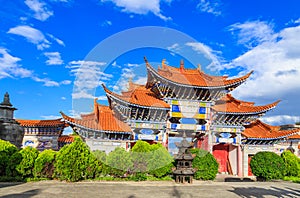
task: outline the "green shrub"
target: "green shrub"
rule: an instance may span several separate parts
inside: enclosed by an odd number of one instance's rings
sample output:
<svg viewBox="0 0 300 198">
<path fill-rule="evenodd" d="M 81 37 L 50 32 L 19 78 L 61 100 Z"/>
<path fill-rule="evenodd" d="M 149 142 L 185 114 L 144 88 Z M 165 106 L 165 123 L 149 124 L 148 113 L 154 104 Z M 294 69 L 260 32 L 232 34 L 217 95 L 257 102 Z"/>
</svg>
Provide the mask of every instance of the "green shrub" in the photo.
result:
<svg viewBox="0 0 300 198">
<path fill-rule="evenodd" d="M 88 179 L 92 179 L 96 177 L 100 174 L 101 170 L 101 165 L 89 148 L 80 138 L 76 138 L 72 144 L 64 146 L 57 154 L 56 158 L 54 175 L 61 180 L 76 181 Z"/>
<path fill-rule="evenodd" d="M 22 149 L 11 156 L 8 162 L 8 165 L 6 169 L 6 172 L 8 176 L 12 176 L 12 177 L 16 176 L 20 176 L 24 178 L 29 178 L 33 177 L 33 172 L 35 159 L 38 157 L 39 151 L 35 148 L 29 147 L 25 147 L 27 148 Z"/>
<path fill-rule="evenodd" d="M 201 149 L 195 148 L 197 149 L 191 149 L 191 153 L 196 155 L 192 162 L 193 168 L 196 168 L 196 171 L 194 175 L 194 178 L 200 180 L 198 179 L 205 180 L 213 180 L 215 179 L 218 172 L 219 163 L 218 165 L 218 163 L 212 154 L 207 151 Z"/>
<path fill-rule="evenodd" d="M 264 151 L 266 152 L 259 152 L 255 154 L 251 160 L 250 165 L 252 172 L 256 177 L 257 175 L 257 179 L 261 180 L 282 179 L 284 175 L 285 164 L 284 163 L 283 159 L 278 155 L 272 152 Z"/>
<path fill-rule="evenodd" d="M 133 163 L 133 172 L 140 172 L 145 173 L 149 171 L 148 164 L 149 164 L 149 160 L 151 157 L 151 148 L 150 144 L 144 141 L 140 140 L 138 140 L 132 148 L 131 151 Z"/>
<path fill-rule="evenodd" d="M 25 148 L 19 151 L 22 156 L 22 160 L 18 166 L 17 164 L 16 170 L 21 174 L 23 178 L 29 178 L 33 177 L 33 175 L 34 163 L 39 154 L 39 151 L 35 148 L 29 147 L 25 147 Z"/>
<path fill-rule="evenodd" d="M 135 181 L 146 181 L 147 179 L 147 174 L 142 172 L 135 172 L 130 178 L 130 180 Z"/>
<path fill-rule="evenodd" d="M 5 176 L 6 174 L 6 172 L 5 171 L 8 164 L 9 159 L 16 151 L 17 153 L 17 147 L 9 142 L 0 139 L 0 176 Z"/>
<path fill-rule="evenodd" d="M 107 155 L 106 154 L 104 151 L 96 150 L 97 151 L 93 151 L 93 153 L 98 160 L 99 161 L 102 163 L 105 163 Z"/>
<path fill-rule="evenodd" d="M 52 150 L 44 150 L 44 151 L 40 153 L 35 161 L 34 168 L 34 177 L 37 178 L 52 178 L 54 171 L 54 163 L 56 152 Z"/>
<path fill-rule="evenodd" d="M 132 169 L 132 165 L 133 165 L 130 153 L 128 152 L 123 148 L 117 147 L 114 151 L 110 152 L 106 158 L 106 162 L 104 170 L 105 173 L 108 174 L 118 177 L 122 177 Z"/>
<path fill-rule="evenodd" d="M 7 163 L 6 171 L 6 175 L 9 177 L 21 177 L 21 174 L 17 171 L 17 167 L 21 162 L 23 158 L 23 157 L 20 152 L 17 152 L 13 154 L 9 159 Z"/>
<path fill-rule="evenodd" d="M 157 144 L 155 144 L 151 145 L 150 150 L 151 148 L 151 155 L 149 161 L 148 167 L 149 173 L 155 176 L 156 177 L 161 178 L 171 173 L 172 172 L 173 162 L 174 161 L 172 157 L 169 153 L 165 147 L 164 147 L 159 143 Z"/>
<path fill-rule="evenodd" d="M 284 162 L 285 166 L 285 176 L 296 176 L 300 175 L 300 166 L 298 162 L 298 157 L 291 152 L 289 151 L 284 151 L 281 155 L 282 158 Z"/>
</svg>

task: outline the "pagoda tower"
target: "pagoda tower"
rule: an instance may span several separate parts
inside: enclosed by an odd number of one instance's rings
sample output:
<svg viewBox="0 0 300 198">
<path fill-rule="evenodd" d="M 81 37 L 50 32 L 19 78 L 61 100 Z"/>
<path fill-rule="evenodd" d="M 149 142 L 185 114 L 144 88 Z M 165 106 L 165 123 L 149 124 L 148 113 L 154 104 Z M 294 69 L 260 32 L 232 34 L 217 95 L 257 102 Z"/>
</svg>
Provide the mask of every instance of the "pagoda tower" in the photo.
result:
<svg viewBox="0 0 300 198">
<path fill-rule="evenodd" d="M 14 118 L 14 111 L 17 110 L 10 102 L 10 98 L 8 93 L 6 92 L 4 96 L 3 102 L 0 103 L 0 139 L 8 141 L 15 145 L 19 148 L 22 146 L 22 141 L 24 134 L 23 129 L 20 125 Z"/>
</svg>

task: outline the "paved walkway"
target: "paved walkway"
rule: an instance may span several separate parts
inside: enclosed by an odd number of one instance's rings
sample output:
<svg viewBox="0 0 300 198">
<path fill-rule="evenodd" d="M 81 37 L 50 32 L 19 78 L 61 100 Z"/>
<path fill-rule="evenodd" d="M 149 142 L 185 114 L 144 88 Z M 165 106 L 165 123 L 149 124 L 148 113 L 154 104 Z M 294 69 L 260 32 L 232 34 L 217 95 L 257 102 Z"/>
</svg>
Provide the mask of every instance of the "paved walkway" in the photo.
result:
<svg viewBox="0 0 300 198">
<path fill-rule="evenodd" d="M 77 198 L 86 197 L 91 198 L 95 197 L 106 198 L 149 198 L 167 198 L 171 197 L 179 198 L 214 197 L 247 197 L 245 198 L 256 197 L 260 198 L 267 197 L 300 197 L 300 185 L 298 184 L 287 182 L 212 182 L 196 181 L 192 184 L 177 184 L 171 181 L 161 182 L 151 182 L 149 181 L 143 182 L 85 182 L 71 183 L 55 181 L 39 181 L 41 182 L 18 183 L 0 183 L 0 198 L 17 198 L 42 197 L 52 198 L 73 197 Z"/>
</svg>

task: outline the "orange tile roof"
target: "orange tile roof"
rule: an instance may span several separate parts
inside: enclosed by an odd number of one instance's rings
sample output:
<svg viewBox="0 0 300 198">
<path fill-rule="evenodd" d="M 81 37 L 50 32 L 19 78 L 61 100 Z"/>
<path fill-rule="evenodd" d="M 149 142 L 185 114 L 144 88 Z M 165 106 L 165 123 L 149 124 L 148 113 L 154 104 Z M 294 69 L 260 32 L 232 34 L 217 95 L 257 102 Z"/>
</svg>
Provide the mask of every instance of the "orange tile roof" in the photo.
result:
<svg viewBox="0 0 300 198">
<path fill-rule="evenodd" d="M 165 108 L 170 108 L 169 104 L 158 98 L 157 97 L 150 89 L 142 85 L 138 85 L 133 83 L 130 83 L 128 91 L 124 92 L 120 95 L 113 92 L 108 89 L 107 89 L 105 85 L 102 85 L 106 93 L 110 95 L 128 103 L 146 107 Z"/>
<path fill-rule="evenodd" d="M 288 139 L 300 139 L 300 134 L 299 133 L 288 137 Z"/>
<path fill-rule="evenodd" d="M 148 62 L 146 58 L 145 59 L 147 68 L 148 68 L 152 71 L 153 71 L 162 77 L 170 81 L 181 84 L 194 86 L 199 87 L 225 87 L 242 83 L 243 82 L 254 72 L 252 71 L 245 75 L 241 77 L 233 79 L 227 79 L 227 76 L 212 76 L 204 73 L 204 72 L 197 68 L 198 69 L 190 69 L 184 68 L 183 62 L 181 62 L 181 64 L 179 68 L 174 67 L 166 65 L 167 64 L 162 63 L 162 68 L 158 68 L 158 69 L 157 73 L 153 68 Z"/>
<path fill-rule="evenodd" d="M 59 119 L 49 120 L 27 120 L 17 119 L 17 122 L 19 122 L 21 126 L 26 127 L 50 127 L 65 126 L 65 122 L 62 121 L 60 117 Z"/>
<path fill-rule="evenodd" d="M 81 119 L 78 119 L 70 117 L 66 115 L 62 112 L 61 113 L 63 117 L 68 123 L 82 126 L 91 129 L 108 132 L 131 132 L 131 128 L 125 123 L 120 120 L 115 116 L 113 112 L 108 106 L 105 106 L 98 104 L 95 99 L 94 108 L 94 112 L 85 115 L 81 115 Z"/>
<path fill-rule="evenodd" d="M 241 134 L 247 138 L 252 139 L 276 139 L 288 137 L 293 135 L 299 132 L 300 130 L 300 129 L 284 130 L 280 130 L 280 127 L 278 126 L 272 126 L 262 122 L 263 121 L 257 120 L 255 121 L 249 125 L 245 126 L 245 131 Z"/>
<path fill-rule="evenodd" d="M 72 136 L 62 135 L 64 136 L 60 136 L 57 141 L 63 143 L 70 143 L 74 142 L 75 139 L 74 136 Z"/>
<path fill-rule="evenodd" d="M 231 94 L 228 94 L 226 95 L 218 101 L 216 103 L 212 108 L 214 110 L 218 112 L 237 113 L 262 113 L 270 110 L 273 108 L 275 108 L 280 101 L 279 100 L 273 103 L 267 105 L 261 106 L 254 106 L 254 102 L 248 102 L 235 99 Z"/>
</svg>

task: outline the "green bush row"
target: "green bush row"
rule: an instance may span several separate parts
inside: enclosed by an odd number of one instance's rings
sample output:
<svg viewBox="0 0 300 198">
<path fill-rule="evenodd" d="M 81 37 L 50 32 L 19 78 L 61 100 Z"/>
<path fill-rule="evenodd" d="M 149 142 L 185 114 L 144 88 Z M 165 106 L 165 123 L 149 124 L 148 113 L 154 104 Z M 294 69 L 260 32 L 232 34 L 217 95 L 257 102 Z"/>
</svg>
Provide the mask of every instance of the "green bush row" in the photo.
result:
<svg viewBox="0 0 300 198">
<path fill-rule="evenodd" d="M 284 151 L 280 156 L 273 152 L 270 152 L 267 151 L 263 152 L 259 152 L 253 156 L 251 160 L 250 165 L 252 172 L 259 180 L 263 180 L 282 179 L 286 176 L 289 177 L 300 177 L 300 162 L 298 157 L 291 152 L 289 151 Z"/>
<path fill-rule="evenodd" d="M 151 145 L 143 141 L 137 141 L 130 152 L 118 147 L 107 155 L 105 152 L 99 151 L 91 152 L 88 146 L 79 138 L 75 138 L 75 140 L 71 145 L 66 145 L 57 152 L 52 150 L 45 150 L 41 152 L 34 148 L 29 147 L 19 150 L 13 145 L 6 141 L 0 140 L 0 181 L 31 181 L 47 179 L 56 179 L 70 181 L 75 181 L 93 179 L 117 180 L 122 179 L 137 181 L 150 180 L 170 180 L 174 166 L 174 161 L 172 156 L 168 153 L 167 149 L 160 144 L 155 144 Z M 196 155 L 193 161 L 193 165 L 197 170 L 195 177 L 197 179 L 207 180 L 214 179 L 217 173 L 218 168 L 218 164 L 211 154 L 203 150 L 195 149 L 191 151 Z"/>
</svg>

